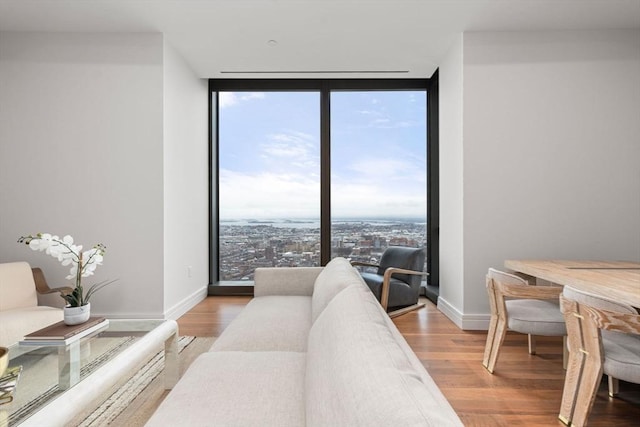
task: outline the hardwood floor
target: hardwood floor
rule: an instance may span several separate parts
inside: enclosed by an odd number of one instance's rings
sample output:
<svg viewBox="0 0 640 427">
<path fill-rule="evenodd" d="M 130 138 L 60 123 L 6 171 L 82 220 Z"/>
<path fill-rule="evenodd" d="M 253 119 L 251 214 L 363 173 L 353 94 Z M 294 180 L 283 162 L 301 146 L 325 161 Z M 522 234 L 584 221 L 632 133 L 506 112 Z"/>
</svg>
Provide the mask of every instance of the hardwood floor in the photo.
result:
<svg viewBox="0 0 640 427">
<path fill-rule="evenodd" d="M 564 426 L 557 418 L 562 394 L 564 375 L 562 364 L 562 338 L 537 337 L 537 355 L 528 355 L 526 336 L 508 332 L 493 375 L 489 374 L 481 365 L 486 337 L 486 332 L 460 330 L 431 303 L 426 300 L 426 307 L 394 319 L 395 324 L 418 356 L 466 426 Z M 181 335 L 208 336 L 218 336 L 249 301 L 251 297 L 209 297 L 178 320 Z M 614 399 L 609 399 L 604 380 L 597 395 L 588 426 L 623 426 L 640 425 L 640 385 L 620 382 L 620 396 Z"/>
</svg>

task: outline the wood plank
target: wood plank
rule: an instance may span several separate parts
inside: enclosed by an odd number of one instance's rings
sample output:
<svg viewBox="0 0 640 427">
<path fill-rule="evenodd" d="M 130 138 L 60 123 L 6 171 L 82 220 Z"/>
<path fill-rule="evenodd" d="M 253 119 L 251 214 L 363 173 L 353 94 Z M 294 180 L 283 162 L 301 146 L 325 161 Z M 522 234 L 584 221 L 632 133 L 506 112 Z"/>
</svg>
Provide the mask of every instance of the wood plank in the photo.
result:
<svg viewBox="0 0 640 427">
<path fill-rule="evenodd" d="M 640 308 L 640 263 L 623 261 L 580 261 L 558 260 L 507 260 L 504 264 L 506 268 L 561 285 L 568 285 L 587 292 L 619 300 Z"/>
</svg>

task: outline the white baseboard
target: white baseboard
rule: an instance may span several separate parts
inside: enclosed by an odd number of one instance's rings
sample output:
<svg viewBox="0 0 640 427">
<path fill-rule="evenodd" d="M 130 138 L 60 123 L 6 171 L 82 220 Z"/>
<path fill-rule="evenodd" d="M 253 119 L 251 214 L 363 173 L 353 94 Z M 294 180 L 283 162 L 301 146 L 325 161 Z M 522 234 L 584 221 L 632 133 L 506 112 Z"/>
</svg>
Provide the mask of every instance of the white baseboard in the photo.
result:
<svg viewBox="0 0 640 427">
<path fill-rule="evenodd" d="M 109 319 L 157 319 L 164 320 L 163 313 L 138 313 L 140 312 L 132 313 L 104 313 L 91 311 L 91 316 L 100 316 L 105 317 Z"/>
<path fill-rule="evenodd" d="M 447 301 L 439 296 L 438 301 L 437 308 L 444 314 L 462 330 L 488 330 L 490 319 L 490 314 L 465 314 L 461 312 Z"/>
<path fill-rule="evenodd" d="M 176 320 L 190 310 L 196 305 L 207 297 L 208 291 L 208 285 L 206 285 L 197 290 L 169 309 L 164 313 L 164 318 Z"/>
<path fill-rule="evenodd" d="M 208 288 L 207 284 L 186 297 L 181 301 L 163 313 L 142 313 L 138 312 L 134 313 L 110 313 L 106 314 L 96 312 L 91 315 L 98 316 L 102 316 L 114 319 L 162 319 L 167 320 L 169 319 L 176 320 L 186 313 L 196 305 L 207 297 Z"/>
</svg>

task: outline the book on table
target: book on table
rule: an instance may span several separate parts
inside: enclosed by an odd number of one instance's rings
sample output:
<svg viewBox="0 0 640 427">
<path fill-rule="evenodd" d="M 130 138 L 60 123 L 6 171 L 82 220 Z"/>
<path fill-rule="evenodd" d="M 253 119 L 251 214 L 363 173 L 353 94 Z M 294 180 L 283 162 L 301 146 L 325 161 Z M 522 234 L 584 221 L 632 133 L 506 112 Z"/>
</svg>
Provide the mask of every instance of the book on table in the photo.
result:
<svg viewBox="0 0 640 427">
<path fill-rule="evenodd" d="M 56 323 L 26 335 L 20 344 L 32 344 L 36 345 L 53 344 L 68 344 L 92 333 L 103 329 L 107 327 L 109 323 L 108 319 L 101 317 L 90 317 L 88 321 L 78 325 L 67 325 L 62 321 Z"/>
</svg>

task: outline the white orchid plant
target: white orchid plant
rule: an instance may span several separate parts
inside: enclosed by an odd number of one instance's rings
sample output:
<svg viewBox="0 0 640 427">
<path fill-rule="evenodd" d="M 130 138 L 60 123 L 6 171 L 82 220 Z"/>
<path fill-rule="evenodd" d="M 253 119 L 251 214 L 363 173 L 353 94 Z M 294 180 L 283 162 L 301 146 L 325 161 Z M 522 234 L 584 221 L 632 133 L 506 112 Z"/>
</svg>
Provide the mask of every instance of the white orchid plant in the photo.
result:
<svg viewBox="0 0 640 427">
<path fill-rule="evenodd" d="M 79 307 L 88 304 L 89 300 L 93 293 L 115 281 L 105 281 L 97 283 L 90 287 L 85 294 L 82 285 L 82 278 L 92 276 L 98 266 L 102 264 L 106 248 L 102 243 L 97 244 L 87 251 L 82 252 L 82 245 L 78 245 L 74 244 L 74 240 L 69 234 L 60 239 L 58 236 L 45 233 L 39 233 L 34 236 L 33 235 L 23 236 L 18 239 L 18 243 L 26 243 L 33 251 L 43 251 L 57 259 L 61 262 L 63 266 L 70 266 L 70 273 L 66 278 L 71 280 L 75 280 L 75 286 L 70 294 L 60 294 L 70 307 Z"/>
</svg>

